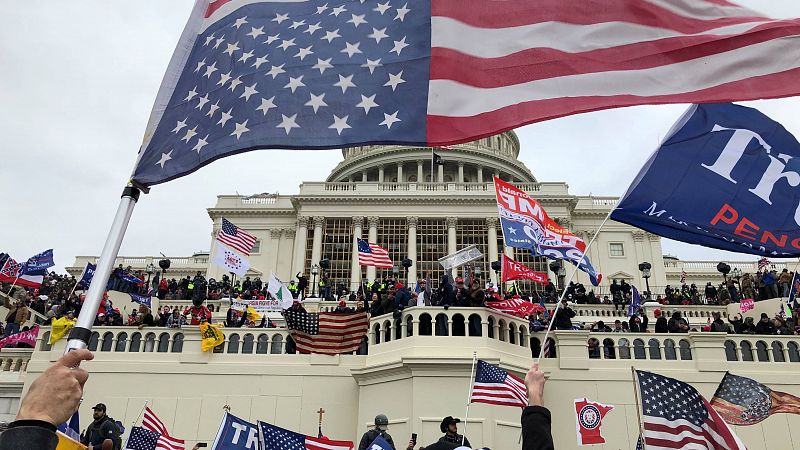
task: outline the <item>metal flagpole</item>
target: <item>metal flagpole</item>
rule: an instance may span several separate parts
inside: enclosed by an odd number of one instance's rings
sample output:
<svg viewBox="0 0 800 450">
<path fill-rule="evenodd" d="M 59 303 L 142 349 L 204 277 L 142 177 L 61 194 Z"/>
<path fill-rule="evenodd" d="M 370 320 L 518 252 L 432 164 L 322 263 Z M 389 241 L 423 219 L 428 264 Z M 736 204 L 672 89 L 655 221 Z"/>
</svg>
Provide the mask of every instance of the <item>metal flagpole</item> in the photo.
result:
<svg viewBox="0 0 800 450">
<path fill-rule="evenodd" d="M 145 400 L 144 404 L 139 414 L 136 419 L 132 422 L 131 429 L 136 426 L 136 424 L 140 421 L 143 414 L 149 402 L 149 400 Z M 129 432 L 128 438 L 124 447 L 123 448 L 127 449 L 128 447 L 128 443 L 130 439 L 130 434 Z"/>
<path fill-rule="evenodd" d="M 471 402 L 471 398 L 474 386 L 475 368 L 477 360 L 477 353 L 473 351 L 473 356 L 469 382 L 470 383 L 470 387 L 466 405 L 466 409 L 464 423 L 464 427 L 462 435 L 462 440 L 461 444 L 463 447 L 467 429 L 468 421 L 469 407 Z"/>
<path fill-rule="evenodd" d="M 141 192 L 138 188 L 129 185 L 124 188 L 121 199 L 100 257 L 97 263 L 97 267 L 75 326 L 71 329 L 67 345 L 66 352 L 76 349 L 87 348 L 96 314 L 99 307 L 106 283 L 110 275 L 134 208 Z"/>
<path fill-rule="evenodd" d="M 18 282 L 19 277 L 17 276 L 9 289 L 8 293 L 6 295 L 10 297 L 11 293 L 11 292 L 16 284 L 17 280 Z"/>
<path fill-rule="evenodd" d="M 647 446 L 644 436 L 644 429 L 642 417 L 641 406 L 640 392 L 639 388 L 638 377 L 636 373 L 635 368 L 631 366 L 632 375 L 634 383 L 635 401 L 636 401 L 637 419 L 639 423 L 640 435 L 642 440 L 643 450 L 646 450 Z"/>
<path fill-rule="evenodd" d="M 434 147 L 431 147 L 431 183 L 434 183 L 434 179 L 435 161 L 435 156 Z"/>
<path fill-rule="evenodd" d="M 578 264 L 574 264 L 574 268 L 569 278 L 565 283 L 564 288 L 553 312 L 541 346 L 539 355 L 536 360 L 537 365 L 543 356 L 546 342 L 555 321 L 555 317 L 563 299 L 566 294 L 566 286 L 573 281 L 576 274 L 579 269 L 579 264 L 583 262 L 584 258 L 586 258 L 586 254 L 598 236 L 600 231 L 610 218 L 611 215 L 616 208 L 614 206 L 609 212 L 599 226 L 581 254 Z"/>
</svg>

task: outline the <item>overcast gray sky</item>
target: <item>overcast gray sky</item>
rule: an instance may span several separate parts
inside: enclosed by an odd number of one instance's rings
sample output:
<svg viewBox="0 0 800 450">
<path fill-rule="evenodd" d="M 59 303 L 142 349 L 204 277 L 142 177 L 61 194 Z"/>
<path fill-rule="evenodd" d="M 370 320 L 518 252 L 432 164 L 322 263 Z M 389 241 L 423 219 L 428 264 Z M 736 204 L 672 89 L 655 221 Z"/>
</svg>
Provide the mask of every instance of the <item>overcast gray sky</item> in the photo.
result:
<svg viewBox="0 0 800 450">
<path fill-rule="evenodd" d="M 194 0 L 78 1 L 27 0 L 23 2 L 6 2 L 0 20 L 0 129 L 2 133 L 0 173 L 1 213 L 0 249 L 21 260 L 47 248 L 54 247 L 58 269 L 71 265 L 76 255 L 98 255 L 108 231 L 122 189 L 130 173 L 159 84 Z M 340 150 L 304 152 L 274 151 L 253 152 L 217 161 L 194 174 L 154 188 L 137 206 L 120 253 L 133 256 L 159 254 L 182 256 L 209 248 L 211 227 L 205 209 L 214 205 L 217 194 L 275 192 L 294 194 L 302 181 L 322 181 L 341 158 Z M 619 109 L 573 116 L 524 127 L 518 130 L 522 145 L 521 159 L 541 181 L 566 181 L 574 194 L 620 195 L 685 106 L 671 105 Z M 784 125 L 796 135 L 800 135 L 800 100 L 794 98 L 750 103 Z M 734 254 L 664 240 L 664 251 L 686 259 L 725 259 L 755 260 L 755 256 Z M 799 0 L 740 0 L 741 4 L 775 17 L 800 17 Z"/>
</svg>

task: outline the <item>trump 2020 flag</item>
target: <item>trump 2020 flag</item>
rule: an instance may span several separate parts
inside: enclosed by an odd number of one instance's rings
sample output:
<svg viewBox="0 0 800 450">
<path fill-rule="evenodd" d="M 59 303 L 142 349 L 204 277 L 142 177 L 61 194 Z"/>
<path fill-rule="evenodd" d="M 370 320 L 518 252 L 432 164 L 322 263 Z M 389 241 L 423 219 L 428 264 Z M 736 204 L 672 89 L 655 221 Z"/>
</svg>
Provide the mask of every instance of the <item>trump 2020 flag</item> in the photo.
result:
<svg viewBox="0 0 800 450">
<path fill-rule="evenodd" d="M 241 277 L 244 277 L 250 266 L 249 261 L 218 241 L 216 245 L 217 247 L 212 262 Z"/>
<path fill-rule="evenodd" d="M 22 275 L 28 274 L 33 275 L 45 274 L 45 270 L 55 265 L 53 251 L 51 248 L 41 253 L 33 256 L 27 260 L 22 270 Z"/>
<path fill-rule="evenodd" d="M 693 105 L 675 125 L 664 142 L 649 159 L 613 212 L 611 218 L 671 239 L 736 252 L 785 257 L 800 256 L 800 157 L 800 143 L 782 126 L 755 109 L 732 104 Z"/>
<path fill-rule="evenodd" d="M 494 181 L 498 208 L 505 244 L 511 247 L 529 249 L 534 255 L 543 256 L 553 259 L 566 260 L 575 264 L 588 275 L 592 284 L 596 287 L 602 279 L 602 275 L 595 271 L 588 258 L 584 253 L 586 249 L 586 243 L 568 230 L 562 227 L 549 217 L 540 204 L 523 191 L 512 184 L 495 177 Z"/>
<path fill-rule="evenodd" d="M 621 0 L 604 2 L 445 0 L 408 0 L 387 2 L 340 0 L 316 1 L 197 0 L 162 83 L 145 134 L 132 181 L 143 188 L 183 176 L 219 158 L 251 150 L 269 148 L 313 149 L 384 143 L 442 145 L 469 141 L 533 122 L 592 110 L 641 104 L 727 101 L 798 95 L 800 48 L 796 43 L 798 21 L 774 21 L 755 12 L 726 2 L 671 0 Z"/>
<path fill-rule="evenodd" d="M 77 284 L 80 286 L 88 288 L 93 278 L 96 268 L 96 264 L 88 263 L 87 264 Z"/>
</svg>

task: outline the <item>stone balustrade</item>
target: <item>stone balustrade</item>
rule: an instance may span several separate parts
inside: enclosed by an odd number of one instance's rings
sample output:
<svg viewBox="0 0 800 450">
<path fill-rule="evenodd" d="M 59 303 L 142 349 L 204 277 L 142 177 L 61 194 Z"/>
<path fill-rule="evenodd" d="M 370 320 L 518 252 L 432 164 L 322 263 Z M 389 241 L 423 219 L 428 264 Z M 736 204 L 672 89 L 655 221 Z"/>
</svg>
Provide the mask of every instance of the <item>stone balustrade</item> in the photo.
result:
<svg viewBox="0 0 800 450">
<path fill-rule="evenodd" d="M 29 361 L 33 352 L 33 349 L 27 349 L 5 348 L 0 350 L 0 370 L 2 373 L 0 377 L 6 377 L 7 374 L 11 374 L 12 378 L 26 372 Z M 3 381 L 8 381 L 7 379 Z"/>
</svg>

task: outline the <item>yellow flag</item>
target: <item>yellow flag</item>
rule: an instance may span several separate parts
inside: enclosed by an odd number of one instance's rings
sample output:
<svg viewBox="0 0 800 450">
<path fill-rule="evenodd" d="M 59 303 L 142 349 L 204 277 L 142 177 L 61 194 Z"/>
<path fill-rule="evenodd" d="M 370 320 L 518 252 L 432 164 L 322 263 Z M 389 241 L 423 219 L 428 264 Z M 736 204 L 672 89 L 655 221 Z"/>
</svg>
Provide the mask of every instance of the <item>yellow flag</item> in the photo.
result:
<svg viewBox="0 0 800 450">
<path fill-rule="evenodd" d="M 246 311 L 247 315 L 247 319 L 254 322 L 259 321 L 261 318 L 261 314 L 257 312 L 254 308 L 248 305 Z"/>
<path fill-rule="evenodd" d="M 60 432 L 57 432 L 58 442 L 56 450 L 86 450 L 88 447 L 68 437 Z"/>
<path fill-rule="evenodd" d="M 58 341 L 66 335 L 76 322 L 76 320 L 70 320 L 66 317 L 60 317 L 62 318 L 52 320 L 52 328 L 49 342 L 51 345 Z"/>
<path fill-rule="evenodd" d="M 215 325 L 207 323 L 201 323 L 199 327 L 202 339 L 202 349 L 204 352 L 213 350 L 217 346 L 224 342 L 225 337 L 221 330 Z"/>
</svg>

